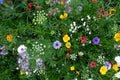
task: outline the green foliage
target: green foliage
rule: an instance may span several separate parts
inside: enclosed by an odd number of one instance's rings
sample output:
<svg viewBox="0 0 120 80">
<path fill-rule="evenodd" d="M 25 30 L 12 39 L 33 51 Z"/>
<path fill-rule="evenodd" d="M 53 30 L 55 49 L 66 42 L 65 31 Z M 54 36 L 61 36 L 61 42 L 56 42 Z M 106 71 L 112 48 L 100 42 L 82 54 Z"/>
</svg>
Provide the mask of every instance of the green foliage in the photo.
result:
<svg viewBox="0 0 120 80">
<path fill-rule="evenodd" d="M 93 80 L 117 80 L 114 75 L 119 71 L 115 72 L 112 68 L 103 76 L 100 72 L 101 65 L 102 67 L 106 61 L 110 62 L 113 67 L 112 63 L 113 65 L 118 63 L 114 60 L 116 56 L 119 56 L 120 42 L 115 41 L 114 36 L 115 34 L 120 32 L 120 18 L 119 20 L 120 13 L 119 8 L 120 10 L 120 0 L 111 0 L 3 0 L 3 3 L 0 3 L 0 46 L 6 46 L 7 55 L 0 55 L 0 79 L 3 80 L 60 80 L 89 80 L 90 77 Z M 19 73 L 22 71 L 18 63 L 18 59 L 20 56 L 18 50 L 19 45 L 24 45 L 28 48 L 26 52 L 29 56 L 29 71 L 24 71 L 23 69 L 23 74 Z M 63 36 L 67 34 L 70 38 L 69 42 L 71 43 L 70 49 L 66 47 L 66 42 L 63 41 Z M 59 49 L 55 49 L 54 43 L 56 40 L 60 41 L 61 45 Z M 38 66 L 36 62 L 37 58 L 43 60 L 42 66 Z M 98 44 L 94 44 L 93 38 L 97 37 L 101 40 Z M 96 62 L 95 68 L 91 68 L 90 64 L 92 61 Z M 9 35 L 13 35 L 10 42 L 7 37 Z M 80 39 L 84 37 L 87 39 L 83 43 Z M 71 66 L 75 66 L 75 70 L 71 71 Z M 111 15 L 111 9 L 115 10 Z M 0 54 L 3 51 L 0 47 Z M 98 57 L 102 57 L 103 61 L 99 61 L 102 59 Z M 67 1 L 71 1 L 68 4 Z M 102 8 L 102 11 L 98 10 Z M 118 46 L 115 48 L 113 47 Z"/>
</svg>

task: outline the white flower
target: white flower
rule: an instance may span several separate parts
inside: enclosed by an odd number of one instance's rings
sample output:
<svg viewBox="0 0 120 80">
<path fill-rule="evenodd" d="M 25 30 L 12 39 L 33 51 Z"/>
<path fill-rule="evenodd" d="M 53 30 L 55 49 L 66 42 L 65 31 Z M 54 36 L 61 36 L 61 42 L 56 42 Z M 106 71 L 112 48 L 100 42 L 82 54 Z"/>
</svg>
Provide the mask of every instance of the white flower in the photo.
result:
<svg viewBox="0 0 120 80">
<path fill-rule="evenodd" d="M 120 72 L 117 72 L 115 75 L 116 78 L 120 78 Z"/>
<path fill-rule="evenodd" d="M 27 49 L 28 48 L 24 45 L 20 45 L 17 50 L 19 54 L 20 53 L 25 53 Z"/>
<path fill-rule="evenodd" d="M 119 63 L 120 63 L 120 56 L 116 56 L 115 59 L 116 62 Z"/>
<path fill-rule="evenodd" d="M 116 62 L 119 67 L 120 67 L 120 56 L 116 56 L 115 59 Z"/>
<path fill-rule="evenodd" d="M 92 18 L 88 15 L 87 17 L 89 21 L 91 19 Z"/>
</svg>

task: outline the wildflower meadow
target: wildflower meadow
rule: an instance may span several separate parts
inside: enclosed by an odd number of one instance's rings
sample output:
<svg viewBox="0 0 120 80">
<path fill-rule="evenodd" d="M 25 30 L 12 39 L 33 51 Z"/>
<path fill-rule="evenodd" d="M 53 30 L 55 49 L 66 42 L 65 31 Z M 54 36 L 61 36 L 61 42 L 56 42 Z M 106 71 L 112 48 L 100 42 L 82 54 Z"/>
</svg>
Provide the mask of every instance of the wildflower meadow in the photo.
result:
<svg viewBox="0 0 120 80">
<path fill-rule="evenodd" d="M 0 80 L 120 80 L 120 0 L 0 0 Z"/>
</svg>

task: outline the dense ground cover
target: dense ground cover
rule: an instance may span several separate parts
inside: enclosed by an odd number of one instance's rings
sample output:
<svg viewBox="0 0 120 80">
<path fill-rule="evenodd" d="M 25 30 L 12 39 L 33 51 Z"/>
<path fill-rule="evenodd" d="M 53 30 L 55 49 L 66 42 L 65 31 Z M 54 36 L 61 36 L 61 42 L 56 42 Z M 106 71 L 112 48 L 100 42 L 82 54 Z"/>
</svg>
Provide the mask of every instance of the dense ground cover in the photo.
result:
<svg viewBox="0 0 120 80">
<path fill-rule="evenodd" d="M 119 80 L 120 76 L 119 67 L 120 69 L 120 27 L 120 0 L 0 0 L 0 79 L 3 80 Z"/>
</svg>

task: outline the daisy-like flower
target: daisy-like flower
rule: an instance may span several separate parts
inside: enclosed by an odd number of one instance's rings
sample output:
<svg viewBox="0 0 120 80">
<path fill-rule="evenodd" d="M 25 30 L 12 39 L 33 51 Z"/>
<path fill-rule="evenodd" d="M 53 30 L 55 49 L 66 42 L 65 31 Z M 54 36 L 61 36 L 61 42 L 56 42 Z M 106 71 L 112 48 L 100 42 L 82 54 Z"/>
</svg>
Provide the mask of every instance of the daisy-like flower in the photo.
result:
<svg viewBox="0 0 120 80">
<path fill-rule="evenodd" d="M 53 44 L 53 46 L 55 49 L 59 49 L 61 46 L 61 42 L 57 40 L 57 42 L 56 40 Z"/>
<path fill-rule="evenodd" d="M 117 9 L 112 8 L 112 10 L 111 8 L 109 13 L 111 16 L 115 14 L 116 10 Z"/>
<path fill-rule="evenodd" d="M 17 50 L 19 54 L 20 53 L 21 55 L 21 53 L 25 53 L 27 49 L 28 48 L 24 45 L 20 45 Z"/>
<path fill-rule="evenodd" d="M 96 37 L 95 36 L 92 40 L 94 44 L 99 44 L 100 40 L 100 38 Z"/>
</svg>

